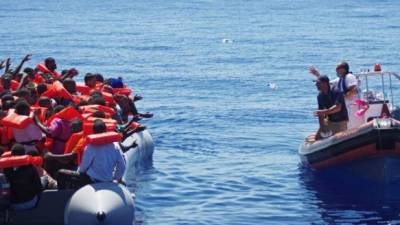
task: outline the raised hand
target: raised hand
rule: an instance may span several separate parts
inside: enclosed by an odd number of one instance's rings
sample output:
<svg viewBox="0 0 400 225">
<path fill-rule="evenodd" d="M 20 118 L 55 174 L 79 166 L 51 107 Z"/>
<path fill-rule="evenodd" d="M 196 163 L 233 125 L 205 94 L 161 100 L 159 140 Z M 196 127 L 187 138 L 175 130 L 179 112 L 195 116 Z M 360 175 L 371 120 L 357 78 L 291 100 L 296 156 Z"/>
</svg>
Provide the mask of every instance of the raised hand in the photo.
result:
<svg viewBox="0 0 400 225">
<path fill-rule="evenodd" d="M 4 68 L 5 66 L 5 60 L 1 60 L 3 61 L 0 61 L 0 70 Z"/>
<path fill-rule="evenodd" d="M 312 66 L 309 67 L 309 71 L 310 73 L 318 78 L 320 75 L 320 73 L 316 67 L 312 65 Z"/>
<path fill-rule="evenodd" d="M 23 59 L 22 61 L 25 62 L 29 61 L 30 59 L 31 61 L 32 54 L 27 54 Z"/>
</svg>

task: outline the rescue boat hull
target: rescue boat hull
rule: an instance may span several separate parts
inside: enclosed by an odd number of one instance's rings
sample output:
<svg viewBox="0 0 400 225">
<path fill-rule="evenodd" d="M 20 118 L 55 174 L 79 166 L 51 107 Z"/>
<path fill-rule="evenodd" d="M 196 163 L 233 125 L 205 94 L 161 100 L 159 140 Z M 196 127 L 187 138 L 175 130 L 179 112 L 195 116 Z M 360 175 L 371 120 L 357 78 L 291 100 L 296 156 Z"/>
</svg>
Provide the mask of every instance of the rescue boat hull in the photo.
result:
<svg viewBox="0 0 400 225">
<path fill-rule="evenodd" d="M 397 120 L 391 119 L 376 119 L 371 122 L 363 125 L 358 128 L 339 133 L 332 137 L 313 143 L 309 143 L 305 142 L 299 149 L 299 154 L 303 163 L 314 170 L 323 171 L 330 171 L 335 170 L 345 174 L 361 178 L 380 183 L 392 183 L 400 180 L 400 124 Z"/>
</svg>

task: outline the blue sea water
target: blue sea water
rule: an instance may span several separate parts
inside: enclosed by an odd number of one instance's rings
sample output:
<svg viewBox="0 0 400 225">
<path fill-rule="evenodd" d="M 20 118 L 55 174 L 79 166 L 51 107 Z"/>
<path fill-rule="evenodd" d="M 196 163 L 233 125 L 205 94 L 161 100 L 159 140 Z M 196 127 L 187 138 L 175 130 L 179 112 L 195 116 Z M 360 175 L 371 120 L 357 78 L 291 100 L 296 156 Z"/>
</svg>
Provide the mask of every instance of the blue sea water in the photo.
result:
<svg viewBox="0 0 400 225">
<path fill-rule="evenodd" d="M 316 177 L 300 165 L 297 149 L 305 136 L 316 130 L 317 122 L 311 113 L 316 107 L 316 89 L 306 68 L 313 63 L 333 78 L 335 65 L 338 60 L 348 60 L 353 71 L 381 62 L 384 69 L 399 71 L 400 2 L 393 0 L 358 0 L 340 1 L 318 0 L 233 0 L 174 0 L 170 1 L 152 0 L 69 1 L 37 0 L 2 0 L 0 6 L 0 58 L 13 57 L 15 63 L 26 53 L 34 53 L 30 66 L 49 56 L 55 57 L 60 69 L 75 67 L 83 74 L 87 72 L 100 72 L 107 77 L 123 77 L 137 93 L 145 97 L 137 106 L 142 111 L 152 111 L 156 117 L 145 122 L 154 136 L 156 148 L 153 165 L 138 171 L 136 191 L 136 216 L 139 224 L 391 224 L 400 223 L 400 198 L 397 187 L 380 188 L 361 183 L 353 184 Z M 270 88 L 269 83 L 276 84 L 278 88 Z"/>
</svg>

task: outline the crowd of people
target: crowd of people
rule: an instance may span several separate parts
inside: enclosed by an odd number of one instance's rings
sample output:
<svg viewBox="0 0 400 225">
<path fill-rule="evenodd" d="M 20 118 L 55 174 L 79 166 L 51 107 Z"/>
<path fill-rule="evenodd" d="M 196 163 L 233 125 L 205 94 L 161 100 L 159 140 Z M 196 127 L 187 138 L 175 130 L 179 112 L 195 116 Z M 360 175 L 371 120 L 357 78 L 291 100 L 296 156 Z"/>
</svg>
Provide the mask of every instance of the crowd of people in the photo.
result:
<svg viewBox="0 0 400 225">
<path fill-rule="evenodd" d="M 101 73 L 86 73 L 83 78 L 83 82 L 78 82 L 74 79 L 79 76 L 79 72 L 76 68 L 66 69 L 58 73 L 56 59 L 49 57 L 33 68 L 23 66 L 27 61 L 31 60 L 31 55 L 26 55 L 15 68 L 11 68 L 11 58 L 0 62 L 0 87 L 0 166 L 11 186 L 11 203 L 15 209 L 24 209 L 33 207 L 38 202 L 38 197 L 43 189 L 50 188 L 77 188 L 88 183 L 120 181 L 125 170 L 124 152 L 136 146 L 136 142 L 127 147 L 122 145 L 123 140 L 136 132 L 143 131 L 146 127 L 140 124 L 139 119 L 153 117 L 151 113 L 139 113 L 135 105 L 136 101 L 141 100 L 142 96 L 132 95 L 132 90 L 124 84 L 122 78 L 111 78 L 105 79 Z M 34 159 L 41 159 L 39 163 L 32 163 Z"/>
<path fill-rule="evenodd" d="M 313 66 L 310 67 L 309 72 L 316 77 L 316 85 L 319 92 L 317 99 L 318 99 L 318 110 L 314 112 L 314 115 L 319 118 L 319 129 L 316 135 L 317 140 L 352 128 L 357 127 L 363 123 L 363 119 L 355 115 L 355 112 L 359 109 L 357 105 L 353 104 L 353 101 L 358 97 L 358 87 L 359 83 L 356 77 L 350 72 L 350 68 L 348 63 L 344 61 L 337 64 L 336 69 L 337 78 L 331 81 L 328 76 L 322 74 Z"/>
</svg>

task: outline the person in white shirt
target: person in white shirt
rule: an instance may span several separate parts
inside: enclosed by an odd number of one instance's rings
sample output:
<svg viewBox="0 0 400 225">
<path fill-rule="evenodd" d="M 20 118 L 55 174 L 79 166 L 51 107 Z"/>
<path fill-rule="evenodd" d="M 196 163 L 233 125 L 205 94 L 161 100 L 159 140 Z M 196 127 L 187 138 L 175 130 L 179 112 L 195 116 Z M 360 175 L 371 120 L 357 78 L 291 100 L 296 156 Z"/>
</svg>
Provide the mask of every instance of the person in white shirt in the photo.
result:
<svg viewBox="0 0 400 225">
<path fill-rule="evenodd" d="M 359 82 L 357 78 L 350 72 L 350 68 L 348 63 L 344 61 L 340 61 L 336 67 L 336 71 L 338 78 L 332 81 L 331 84 L 332 89 L 335 89 L 339 91 L 344 95 L 346 107 L 348 112 L 349 121 L 347 126 L 349 130 L 350 129 L 360 126 L 364 121 L 362 117 L 357 117 L 355 114 L 359 108 L 357 105 L 353 104 L 353 101 L 357 98 L 357 94 Z M 311 74 L 315 75 L 317 78 L 321 76 L 320 72 L 312 65 L 309 70 Z"/>
</svg>

